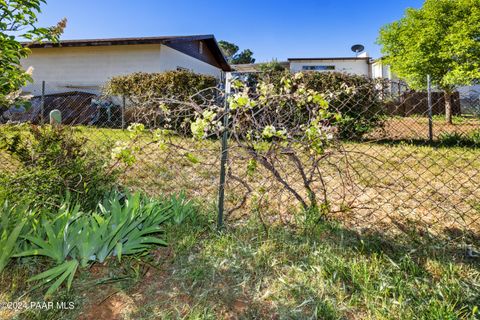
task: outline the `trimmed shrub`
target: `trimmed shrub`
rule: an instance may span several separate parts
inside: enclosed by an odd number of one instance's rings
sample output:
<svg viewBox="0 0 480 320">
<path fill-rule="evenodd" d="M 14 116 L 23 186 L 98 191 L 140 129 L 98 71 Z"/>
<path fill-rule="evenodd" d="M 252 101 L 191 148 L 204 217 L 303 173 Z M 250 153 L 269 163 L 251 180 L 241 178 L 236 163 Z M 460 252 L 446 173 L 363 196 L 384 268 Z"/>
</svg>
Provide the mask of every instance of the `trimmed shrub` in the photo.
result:
<svg viewBox="0 0 480 320">
<path fill-rule="evenodd" d="M 0 200 L 7 200 L 13 203 L 30 203 L 37 207 L 51 208 L 59 206 L 63 198 L 68 195 L 79 202 L 84 208 L 92 208 L 103 195 L 114 187 L 117 175 L 115 171 L 107 166 L 110 159 L 101 152 L 88 149 L 85 138 L 80 137 L 75 128 L 59 126 L 55 127 L 49 126 L 41 127 L 32 125 L 8 126 L 8 131 L 2 133 L 0 140 L 0 147 L 19 163 L 15 172 L 0 174 Z"/>
<path fill-rule="evenodd" d="M 168 116 L 174 120 L 169 124 L 175 129 L 180 132 L 184 132 L 185 121 L 189 119 L 195 112 L 194 108 L 183 103 L 177 102 L 193 102 L 200 103 L 206 99 L 210 99 L 215 98 L 216 91 L 209 89 L 217 87 L 217 79 L 211 76 L 198 74 L 188 71 L 169 71 L 162 73 L 134 73 L 129 75 L 113 77 L 108 82 L 104 88 L 104 94 L 109 95 L 126 96 L 128 103 L 128 107 L 126 111 L 126 121 L 130 123 L 142 123 L 148 126 L 158 127 L 165 125 L 165 117 Z"/>
<path fill-rule="evenodd" d="M 140 72 L 122 76 L 117 76 L 110 79 L 104 87 L 104 93 L 108 95 L 124 95 L 128 97 L 143 97 L 147 98 L 158 97 L 174 97 L 179 100 L 187 100 L 192 96 L 205 89 L 217 86 L 217 80 L 212 76 L 198 74 L 188 71 L 168 71 L 163 73 L 146 73 Z"/>
</svg>

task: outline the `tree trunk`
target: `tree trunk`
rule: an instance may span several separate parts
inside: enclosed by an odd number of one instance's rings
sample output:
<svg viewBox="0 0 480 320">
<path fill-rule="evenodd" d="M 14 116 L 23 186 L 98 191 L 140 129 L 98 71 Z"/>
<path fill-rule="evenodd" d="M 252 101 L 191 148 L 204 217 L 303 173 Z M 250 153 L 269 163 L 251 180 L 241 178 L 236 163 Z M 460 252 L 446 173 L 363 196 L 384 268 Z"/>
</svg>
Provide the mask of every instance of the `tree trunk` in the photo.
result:
<svg viewBox="0 0 480 320">
<path fill-rule="evenodd" d="M 447 124 L 452 124 L 452 107 L 453 109 L 452 102 L 452 94 L 449 90 L 445 90 L 444 92 L 445 108 L 445 112 L 446 120 Z"/>
</svg>

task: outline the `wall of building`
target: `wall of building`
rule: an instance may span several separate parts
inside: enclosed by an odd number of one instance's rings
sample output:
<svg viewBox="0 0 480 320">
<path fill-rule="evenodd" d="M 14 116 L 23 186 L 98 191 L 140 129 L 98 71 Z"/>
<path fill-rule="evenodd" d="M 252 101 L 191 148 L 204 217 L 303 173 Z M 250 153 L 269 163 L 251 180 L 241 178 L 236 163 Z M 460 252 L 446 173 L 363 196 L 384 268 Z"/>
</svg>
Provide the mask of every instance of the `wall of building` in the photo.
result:
<svg viewBox="0 0 480 320">
<path fill-rule="evenodd" d="M 23 68 L 33 67 L 33 83 L 25 87 L 23 91 L 36 95 L 41 94 L 41 82 L 46 81 L 46 93 L 54 93 L 72 91 L 81 91 L 95 93 L 99 93 L 103 84 L 114 76 L 129 74 L 135 72 L 160 72 L 177 69 L 178 67 L 188 69 L 198 73 L 207 74 L 220 78 L 222 73 L 220 69 L 161 44 L 150 44 L 148 45 L 133 45 L 86 47 L 42 48 L 32 49 L 32 54 L 26 59 L 22 61 Z"/>
<path fill-rule="evenodd" d="M 370 67 L 366 59 L 358 60 L 294 60 L 290 61 L 290 70 L 293 72 L 298 72 L 303 71 L 303 66 L 335 66 L 335 70 L 330 71 L 342 72 L 346 73 L 366 76 L 370 76 Z M 325 72 L 324 70 L 320 72 Z"/>
<path fill-rule="evenodd" d="M 169 70 L 176 70 L 178 67 L 188 69 L 192 71 L 197 73 L 211 75 L 216 77 L 220 79 L 222 74 L 221 69 L 178 51 L 167 46 L 162 45 L 160 53 L 160 59 L 162 71 Z"/>
<path fill-rule="evenodd" d="M 391 72 L 391 69 L 389 65 L 384 64 L 381 60 L 374 61 L 371 65 L 372 78 L 376 79 L 377 78 L 382 78 L 394 81 L 398 81 L 399 80 L 397 76 Z"/>
<path fill-rule="evenodd" d="M 381 62 L 378 61 L 371 64 L 372 71 L 372 78 L 376 79 L 378 78 L 382 78 L 389 79 L 389 76 L 388 67 L 384 66 Z"/>
</svg>

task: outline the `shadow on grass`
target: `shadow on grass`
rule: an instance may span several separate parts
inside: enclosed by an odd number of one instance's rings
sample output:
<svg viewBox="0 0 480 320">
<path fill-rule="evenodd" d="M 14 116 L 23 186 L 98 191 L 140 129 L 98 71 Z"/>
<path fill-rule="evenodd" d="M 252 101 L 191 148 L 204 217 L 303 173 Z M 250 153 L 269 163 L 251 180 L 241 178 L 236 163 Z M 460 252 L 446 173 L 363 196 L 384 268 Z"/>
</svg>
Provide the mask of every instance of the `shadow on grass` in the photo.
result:
<svg viewBox="0 0 480 320">
<path fill-rule="evenodd" d="M 267 235 L 262 225 L 253 219 L 219 233 L 215 228 L 215 216 L 202 216 L 180 225 L 171 224 L 167 229 L 169 248 L 161 248 L 139 260 L 143 270 L 138 281 L 105 284 L 101 287 L 81 286 L 82 282 L 94 276 L 93 269 L 81 276 L 68 299 L 79 301 L 78 307 L 83 309 L 80 319 L 98 319 L 100 315 L 108 314 L 113 319 L 333 319 L 391 318 L 394 314 L 396 319 L 475 319 L 474 308 L 480 302 L 480 259 L 466 257 L 464 247 L 458 243 L 445 242 L 444 238 L 422 235 L 412 222 L 396 225 L 405 233 L 394 236 L 380 232 L 363 233 L 332 222 L 323 222 L 309 232 L 280 226 L 269 226 Z M 25 312 L 21 319 L 66 319 L 78 317 L 78 309 L 75 313 Z M 133 258 L 131 266 L 124 261 L 121 265 L 114 260 L 100 269 L 107 274 L 130 271 L 136 274 L 138 266 Z M 444 232 L 453 239 L 467 239 L 472 242 L 480 239 L 478 234 L 449 229 Z"/>
<path fill-rule="evenodd" d="M 480 148 L 480 143 L 470 140 L 466 139 L 462 139 L 451 141 L 444 141 L 436 139 L 430 142 L 428 139 L 391 139 L 385 138 L 383 139 L 375 139 L 353 140 L 352 142 L 360 143 L 364 143 L 375 144 L 386 146 L 403 146 L 405 145 L 417 147 L 445 148 L 464 148 L 475 149 Z"/>
<path fill-rule="evenodd" d="M 307 235 L 301 232 L 279 226 L 270 227 L 267 235 L 259 224 L 251 221 L 220 234 L 209 226 L 199 227 L 179 226 L 170 231 L 173 255 L 171 259 L 163 262 L 159 276 L 153 283 L 150 278 L 142 290 L 147 298 L 143 307 L 133 315 L 139 319 L 152 312 L 163 317 L 180 317 L 191 318 L 195 315 L 202 315 L 206 318 L 249 319 L 317 318 L 326 319 L 344 319 L 359 317 L 387 317 L 397 313 L 403 320 L 417 316 L 426 319 L 453 318 L 474 318 L 474 307 L 480 300 L 479 280 L 480 276 L 480 260 L 465 257 L 464 249 L 456 245 L 445 245 L 443 239 L 433 237 L 418 239 L 395 237 L 380 233 L 362 234 L 355 230 L 347 229 L 333 223 L 323 223 Z"/>
</svg>

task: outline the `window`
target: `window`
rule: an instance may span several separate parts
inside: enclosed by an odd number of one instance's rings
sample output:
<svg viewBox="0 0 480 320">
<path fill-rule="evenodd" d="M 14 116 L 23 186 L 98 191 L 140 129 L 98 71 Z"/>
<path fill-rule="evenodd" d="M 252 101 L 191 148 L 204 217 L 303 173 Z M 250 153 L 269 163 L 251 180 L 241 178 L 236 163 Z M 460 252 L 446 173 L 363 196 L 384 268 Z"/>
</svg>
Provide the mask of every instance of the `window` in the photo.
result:
<svg viewBox="0 0 480 320">
<path fill-rule="evenodd" d="M 309 66 L 304 66 L 303 65 L 302 70 L 307 71 L 322 71 L 335 70 L 335 66 L 331 65 L 307 65 Z"/>
</svg>

